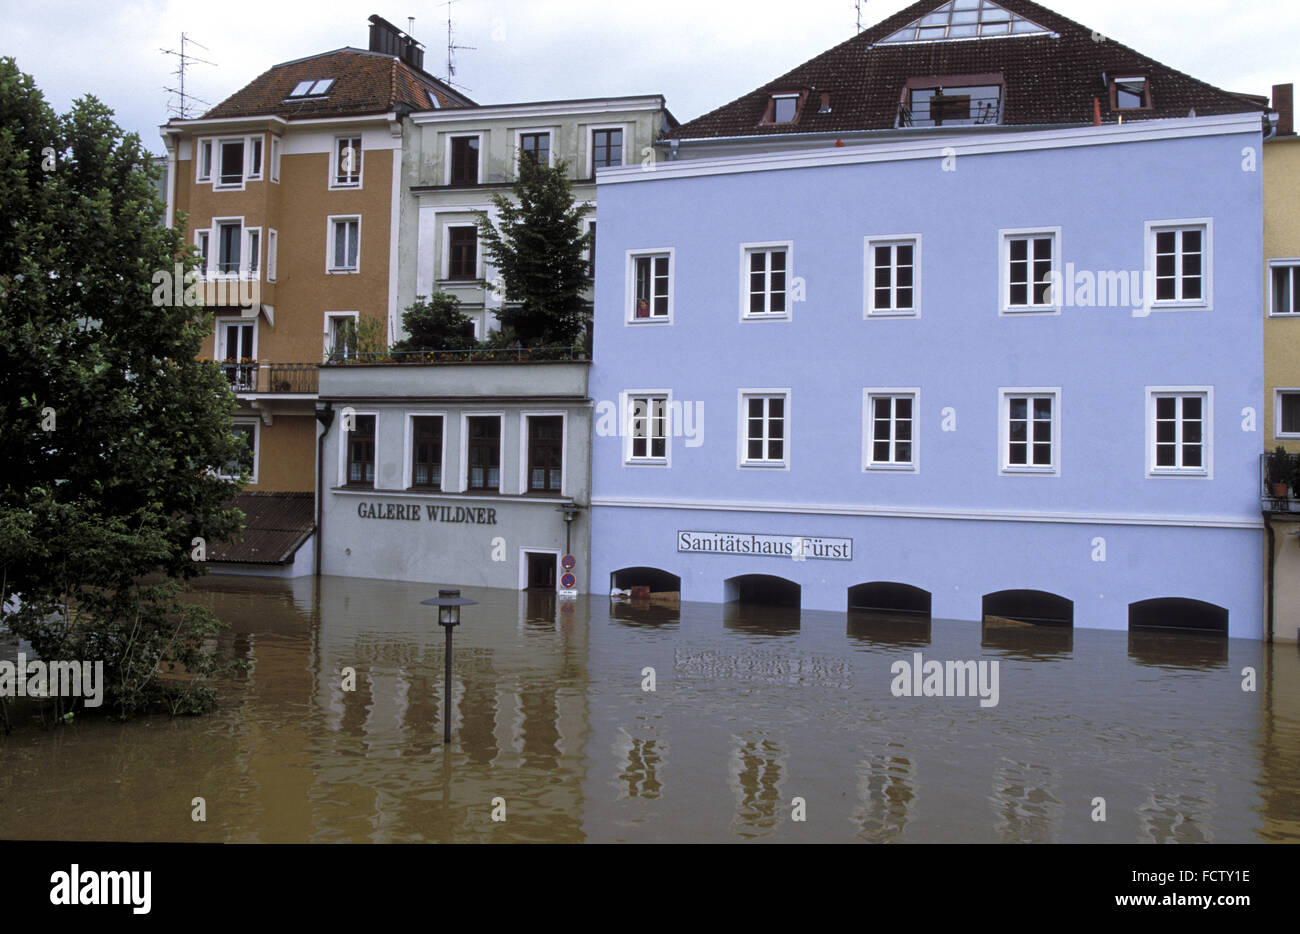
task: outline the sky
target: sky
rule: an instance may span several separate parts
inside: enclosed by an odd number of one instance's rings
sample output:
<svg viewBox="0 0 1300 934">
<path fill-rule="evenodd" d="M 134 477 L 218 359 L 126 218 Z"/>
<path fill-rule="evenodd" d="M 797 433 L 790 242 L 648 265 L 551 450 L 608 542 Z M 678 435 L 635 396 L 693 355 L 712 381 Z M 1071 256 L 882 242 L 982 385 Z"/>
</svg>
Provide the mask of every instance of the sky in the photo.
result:
<svg viewBox="0 0 1300 934">
<path fill-rule="evenodd" d="M 684 122 L 736 98 L 856 34 L 857 9 L 853 0 L 655 0 L 649 3 L 602 0 L 454 0 L 451 8 L 457 45 L 455 82 L 471 99 L 483 104 L 640 94 L 664 94 L 670 111 Z M 0 0 L 0 56 L 13 56 L 60 113 L 77 97 L 91 92 L 114 110 L 123 129 L 137 132 L 152 151 L 163 151 L 157 128 L 170 117 L 177 59 L 161 50 L 179 50 L 182 31 L 206 49 L 191 45 L 188 52 L 215 64 L 191 64 L 186 77 L 187 92 L 214 105 L 275 64 L 346 46 L 367 47 L 369 14 L 376 13 L 405 30 L 408 16 L 415 16 L 413 35 L 426 46 L 426 70 L 446 77 L 447 2 L 318 0 L 227 0 L 213 5 L 175 0 Z M 1168 65 L 1227 90 L 1268 95 L 1273 84 L 1300 81 L 1300 3 L 1287 0 L 1049 0 L 1051 9 Z M 862 23 L 867 27 L 909 5 L 907 0 L 862 0 Z M 208 107 L 195 102 L 195 117 Z"/>
</svg>

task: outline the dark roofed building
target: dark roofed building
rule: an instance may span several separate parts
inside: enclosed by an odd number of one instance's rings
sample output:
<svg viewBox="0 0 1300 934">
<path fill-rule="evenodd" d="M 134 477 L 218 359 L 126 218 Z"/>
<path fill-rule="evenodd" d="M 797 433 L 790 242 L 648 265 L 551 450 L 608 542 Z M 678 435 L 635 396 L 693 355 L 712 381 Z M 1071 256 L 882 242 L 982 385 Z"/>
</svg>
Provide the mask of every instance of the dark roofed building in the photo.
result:
<svg viewBox="0 0 1300 934">
<path fill-rule="evenodd" d="M 203 115 L 202 120 L 273 115 L 288 119 L 385 113 L 401 109 L 418 111 L 475 105 L 473 101 L 423 70 L 423 54 L 418 44 L 378 17 L 371 16 L 371 50 L 347 47 L 275 65 Z"/>
<path fill-rule="evenodd" d="M 1202 116 L 1267 110 L 1267 100 L 1221 90 L 1167 66 L 1029 0 L 922 0 L 755 90 L 668 133 L 679 145 L 691 141 L 771 142 L 770 137 L 782 137 L 789 146 L 821 138 L 843 138 L 927 128 L 1035 127 L 1185 117 L 1192 111 Z"/>
</svg>

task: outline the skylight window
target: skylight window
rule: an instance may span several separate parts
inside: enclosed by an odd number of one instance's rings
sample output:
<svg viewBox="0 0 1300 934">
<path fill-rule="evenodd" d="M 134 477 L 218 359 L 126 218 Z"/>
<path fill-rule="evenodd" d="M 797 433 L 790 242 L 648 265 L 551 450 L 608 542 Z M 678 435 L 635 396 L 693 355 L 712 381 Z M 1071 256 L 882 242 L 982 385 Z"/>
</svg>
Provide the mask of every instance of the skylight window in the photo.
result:
<svg viewBox="0 0 1300 934">
<path fill-rule="evenodd" d="M 1113 95 L 1113 109 L 1148 109 L 1150 105 L 1147 79 L 1143 76 L 1133 76 L 1131 77 L 1116 77 L 1112 83 Z"/>
<path fill-rule="evenodd" d="M 335 79 L 309 79 L 298 83 L 290 94 L 289 98 L 298 98 L 322 96 L 328 93 L 334 83 Z"/>
<path fill-rule="evenodd" d="M 988 0 L 951 0 L 883 40 L 881 44 L 893 43 L 926 42 L 1025 35 L 1050 35 L 1049 30 Z"/>
<path fill-rule="evenodd" d="M 773 97 L 773 123 L 789 123 L 794 121 L 798 103 L 798 95 L 782 95 Z"/>
</svg>

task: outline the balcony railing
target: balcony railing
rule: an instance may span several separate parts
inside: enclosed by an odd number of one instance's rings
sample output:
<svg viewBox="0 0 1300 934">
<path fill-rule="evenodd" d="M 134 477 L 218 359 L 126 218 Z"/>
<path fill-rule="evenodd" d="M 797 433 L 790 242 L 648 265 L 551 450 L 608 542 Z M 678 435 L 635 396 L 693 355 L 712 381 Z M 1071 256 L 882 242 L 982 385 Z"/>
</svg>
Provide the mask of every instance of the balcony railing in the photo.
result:
<svg viewBox="0 0 1300 934">
<path fill-rule="evenodd" d="M 1271 453 L 1260 455 L 1260 475 L 1261 507 L 1264 512 L 1296 512 L 1300 510 L 1300 454 L 1289 453 L 1283 454 Z"/>
<path fill-rule="evenodd" d="M 552 346 L 525 348 L 499 348 L 481 347 L 465 350 L 387 351 L 368 353 L 331 353 L 325 364 L 329 366 L 341 366 L 361 364 L 445 364 L 475 362 L 533 362 L 552 361 L 585 362 L 591 358 L 585 351 L 569 346 Z"/>
<path fill-rule="evenodd" d="M 221 364 L 233 390 L 240 393 L 273 394 L 277 393 L 294 394 L 316 394 L 318 390 L 319 363 L 274 363 L 254 361 L 226 361 Z"/>
</svg>

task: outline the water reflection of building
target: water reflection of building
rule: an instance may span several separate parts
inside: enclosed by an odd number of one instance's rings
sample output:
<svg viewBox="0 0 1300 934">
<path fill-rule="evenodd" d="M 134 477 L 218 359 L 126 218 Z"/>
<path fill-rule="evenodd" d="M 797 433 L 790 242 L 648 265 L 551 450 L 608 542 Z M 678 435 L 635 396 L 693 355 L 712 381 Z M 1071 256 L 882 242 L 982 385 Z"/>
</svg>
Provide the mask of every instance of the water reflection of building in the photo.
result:
<svg viewBox="0 0 1300 934">
<path fill-rule="evenodd" d="M 913 815 L 913 810 L 918 794 L 914 764 L 897 743 L 891 752 L 870 754 L 857 766 L 857 783 L 858 801 L 852 820 L 861 837 L 871 842 L 895 842 L 903 839 Z"/>
<path fill-rule="evenodd" d="M 620 798 L 658 799 L 665 793 L 665 771 L 668 754 L 668 743 L 661 733 L 661 724 L 638 717 L 638 722 L 632 726 L 635 734 L 620 726 L 614 745 L 614 752 L 617 774 L 613 784 Z"/>
<path fill-rule="evenodd" d="M 1002 842 L 1019 843 L 1041 843 L 1058 841 L 1065 807 L 1053 791 L 1060 781 L 1049 766 L 1002 758 L 996 766 L 992 783 L 992 801 L 997 832 Z"/>
<path fill-rule="evenodd" d="M 368 841 L 511 839 L 580 840 L 585 747 L 589 734 L 585 611 L 550 600 L 554 623 L 547 629 L 519 625 L 520 618 L 537 618 L 538 605 L 519 615 L 514 591 L 466 591 L 481 604 L 466 611 L 456 632 L 452 691 L 453 743 L 446 751 L 441 742 L 443 707 L 443 634 L 429 609 L 418 604 L 429 592 L 419 585 L 322 577 L 306 610 L 294 609 L 283 625 L 261 613 L 255 621 L 294 631 L 258 633 L 247 650 L 253 663 L 240 720 L 248 736 L 240 755 L 242 806 L 260 808 L 261 841 L 349 840 Z M 490 818 L 492 798 L 507 800 L 507 826 L 497 830 Z M 355 691 L 343 689 L 346 668 L 355 671 Z M 266 586 L 261 581 L 231 586 Z"/>
<path fill-rule="evenodd" d="M 787 770 L 785 762 L 787 753 L 783 743 L 764 737 L 733 736 L 728 769 L 728 782 L 735 797 L 735 810 L 731 827 L 742 837 L 760 836 L 769 832 L 789 816 L 790 801 L 783 799 L 782 787 L 785 781 Z"/>
</svg>

